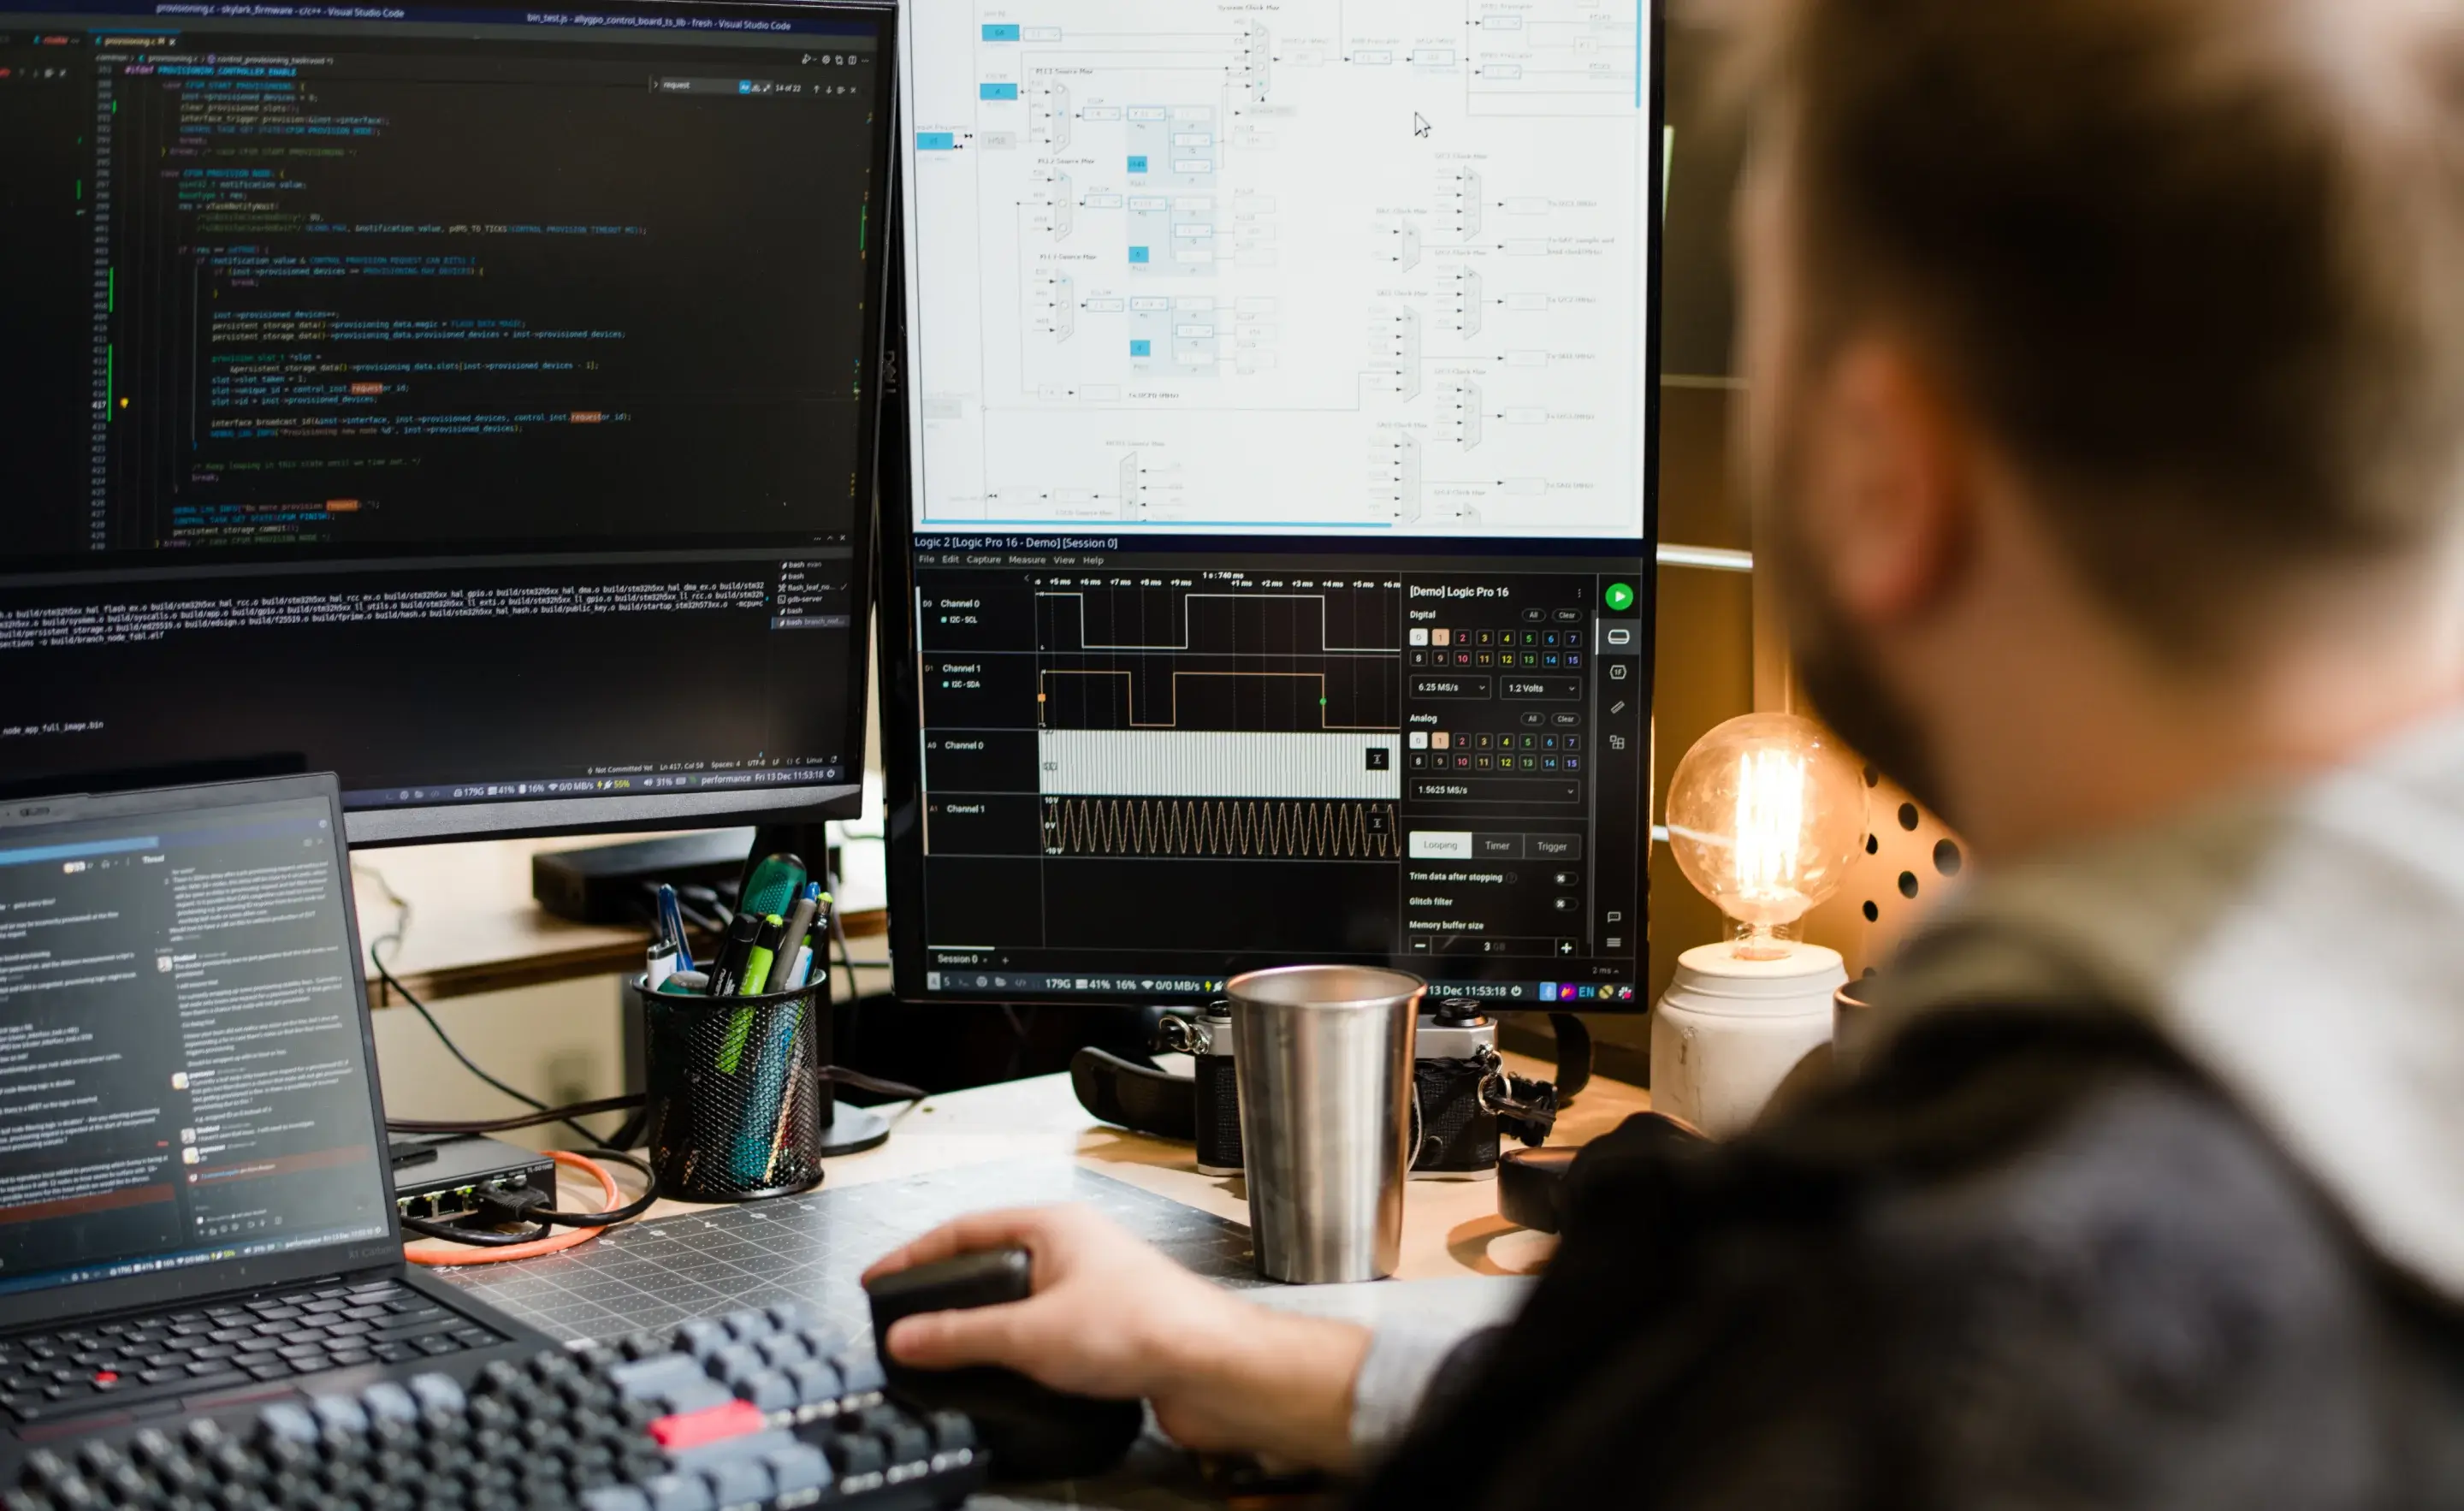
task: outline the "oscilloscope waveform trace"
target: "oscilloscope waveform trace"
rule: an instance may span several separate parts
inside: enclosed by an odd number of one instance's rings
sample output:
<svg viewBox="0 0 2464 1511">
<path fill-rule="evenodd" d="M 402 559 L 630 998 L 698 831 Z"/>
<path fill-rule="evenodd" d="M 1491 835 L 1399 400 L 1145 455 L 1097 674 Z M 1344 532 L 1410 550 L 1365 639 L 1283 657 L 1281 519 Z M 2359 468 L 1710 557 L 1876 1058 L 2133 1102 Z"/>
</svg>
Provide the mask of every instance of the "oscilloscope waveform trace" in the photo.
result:
<svg viewBox="0 0 2464 1511">
<path fill-rule="evenodd" d="M 1396 656 L 1394 602 L 1400 594 L 1392 588 L 1358 588 L 1309 592 L 1185 593 L 1174 595 L 1173 610 L 1157 632 L 1177 635 L 1176 639 L 1124 638 L 1132 632 L 1121 625 L 1125 608 L 1135 607 L 1143 620 L 1146 592 L 1128 588 L 1107 595 L 1111 640 L 1089 640 L 1086 591 L 1040 590 L 1036 593 L 1040 636 L 1047 649 L 1148 653 L 1357 654 Z M 1340 633 L 1332 626 L 1331 599 L 1340 595 L 1353 627 Z M 1315 645 L 1305 646 L 1299 642 L 1304 619 L 1314 611 Z M 1281 628 L 1289 643 L 1280 648 L 1265 644 Z M 1071 625 L 1070 644 L 1061 644 L 1064 624 Z M 1269 609 L 1284 609 L 1280 625 Z M 1201 611 L 1207 635 L 1200 640 Z"/>
<path fill-rule="evenodd" d="M 1042 810 L 1045 853 L 1064 856 L 1337 860 L 1383 861 L 1397 856 L 1396 804 L 1390 801 L 1085 798 L 1045 798 Z"/>
<path fill-rule="evenodd" d="M 1039 647 L 1036 692 L 1039 726 L 1055 730 L 1165 730 L 1193 732 L 1346 733 L 1394 731 L 1399 725 L 1399 650 L 1396 644 L 1398 590 L 1386 587 L 1336 587 L 1301 591 L 1194 592 L 1117 587 L 1037 592 L 1036 612 Z"/>
</svg>

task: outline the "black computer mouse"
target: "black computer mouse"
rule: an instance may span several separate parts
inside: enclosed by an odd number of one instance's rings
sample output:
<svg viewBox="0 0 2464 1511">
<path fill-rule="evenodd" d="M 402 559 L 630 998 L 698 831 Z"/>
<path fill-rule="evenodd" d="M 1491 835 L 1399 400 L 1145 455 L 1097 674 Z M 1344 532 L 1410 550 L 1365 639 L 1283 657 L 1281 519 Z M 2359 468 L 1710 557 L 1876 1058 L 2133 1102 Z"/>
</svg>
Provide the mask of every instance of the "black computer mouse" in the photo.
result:
<svg viewBox="0 0 2464 1511">
<path fill-rule="evenodd" d="M 1140 1402 L 1105 1400 L 1063 1393 L 1007 1369 L 982 1367 L 935 1371 L 902 1365 L 890 1355 L 885 1342 L 892 1324 L 910 1315 L 1021 1302 L 1032 1292 L 1032 1259 L 1025 1250 L 1006 1247 L 911 1268 L 867 1283 L 876 1338 L 891 1394 L 919 1411 L 959 1411 L 975 1421 L 995 1478 L 1013 1482 L 1087 1477 L 1108 1471 L 1124 1457 L 1142 1431 L 1145 1412 Z"/>
<path fill-rule="evenodd" d="M 1565 1179 L 1580 1148 L 1560 1146 L 1510 1150 L 1500 1155 L 1496 1186 L 1500 1215 L 1509 1222 L 1545 1234 L 1559 1234 L 1563 1212 Z"/>
</svg>

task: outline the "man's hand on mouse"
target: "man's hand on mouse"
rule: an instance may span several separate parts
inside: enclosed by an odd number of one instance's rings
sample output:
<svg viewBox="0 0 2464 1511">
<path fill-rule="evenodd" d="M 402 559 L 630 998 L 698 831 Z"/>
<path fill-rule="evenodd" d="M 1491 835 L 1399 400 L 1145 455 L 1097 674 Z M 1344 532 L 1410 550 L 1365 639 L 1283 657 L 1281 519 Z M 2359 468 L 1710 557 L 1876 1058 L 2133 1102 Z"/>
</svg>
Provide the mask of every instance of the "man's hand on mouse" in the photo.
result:
<svg viewBox="0 0 2464 1511">
<path fill-rule="evenodd" d="M 1031 1256 L 1034 1295 L 1023 1303 L 911 1316 L 899 1322 L 881 1345 L 892 1359 L 916 1369 L 1003 1366 L 1064 1392 L 1099 1397 L 1149 1399 L 1163 1429 L 1185 1446 L 1207 1451 L 1252 1451 L 1334 1470 L 1350 1467 L 1352 1392 L 1369 1335 L 1357 1325 L 1274 1312 L 1208 1283 L 1087 1208 L 1065 1206 L 982 1214 L 961 1218 L 886 1257 L 869 1270 L 865 1280 L 993 1247 L 1021 1246 Z"/>
<path fill-rule="evenodd" d="M 1116 1398 L 1155 1395 L 1170 1385 L 1167 1375 L 1181 1337 L 1216 1330 L 1232 1299 L 1085 1208 L 1053 1207 L 968 1215 L 877 1261 L 865 1280 L 988 1249 L 1020 1246 L 1031 1256 L 1034 1296 L 1025 1303 L 920 1314 L 897 1323 L 885 1344 L 892 1357 L 914 1368 L 943 1369 L 985 1363 L 1009 1367 L 1065 1392 Z"/>
</svg>

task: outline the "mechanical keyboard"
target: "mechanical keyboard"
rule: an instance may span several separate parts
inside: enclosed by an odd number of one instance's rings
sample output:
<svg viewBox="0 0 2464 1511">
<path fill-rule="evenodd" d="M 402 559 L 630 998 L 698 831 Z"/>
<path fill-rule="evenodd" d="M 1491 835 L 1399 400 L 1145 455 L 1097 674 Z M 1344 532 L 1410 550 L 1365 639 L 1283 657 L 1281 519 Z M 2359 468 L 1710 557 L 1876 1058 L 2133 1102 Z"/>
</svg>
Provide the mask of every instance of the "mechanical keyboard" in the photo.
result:
<svg viewBox="0 0 2464 1511">
<path fill-rule="evenodd" d="M 907 1511 L 955 1505 L 984 1481 L 987 1465 L 970 1420 L 955 1412 L 913 1413 L 884 1399 L 880 1362 L 791 1304 L 689 1323 L 671 1332 L 490 1363 L 468 1388 L 433 1371 L 268 1405 L 249 1415 L 204 1417 L 39 1450 L 28 1458 L 20 1486 L 0 1497 L 0 1511 L 86 1511 L 104 1506 L 168 1511 L 231 1511 L 258 1507 L 324 1511 Z"/>
</svg>

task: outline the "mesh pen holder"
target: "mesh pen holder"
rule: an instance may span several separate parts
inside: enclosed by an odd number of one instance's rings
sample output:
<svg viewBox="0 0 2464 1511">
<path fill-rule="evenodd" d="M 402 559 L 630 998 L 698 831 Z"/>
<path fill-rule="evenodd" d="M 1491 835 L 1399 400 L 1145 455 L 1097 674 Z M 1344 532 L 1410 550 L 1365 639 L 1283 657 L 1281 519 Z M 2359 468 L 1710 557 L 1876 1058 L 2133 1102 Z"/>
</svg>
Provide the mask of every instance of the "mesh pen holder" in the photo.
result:
<svg viewBox="0 0 2464 1511">
<path fill-rule="evenodd" d="M 822 1180 L 823 1099 L 833 1094 L 820 1064 L 818 1017 L 830 1011 L 826 976 L 789 992 L 724 998 L 657 993 L 638 977 L 627 983 L 642 1005 L 646 1042 L 648 1151 L 664 1193 L 699 1202 L 750 1200 L 803 1192 Z"/>
</svg>

